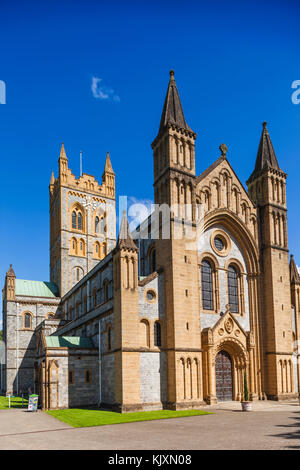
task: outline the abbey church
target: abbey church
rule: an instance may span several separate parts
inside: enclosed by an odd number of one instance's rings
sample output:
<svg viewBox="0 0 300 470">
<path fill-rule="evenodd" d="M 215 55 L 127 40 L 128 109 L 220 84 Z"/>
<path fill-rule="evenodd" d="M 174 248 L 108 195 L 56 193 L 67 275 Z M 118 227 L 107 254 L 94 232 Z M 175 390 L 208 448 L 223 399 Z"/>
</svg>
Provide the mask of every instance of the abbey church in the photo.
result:
<svg viewBox="0 0 300 470">
<path fill-rule="evenodd" d="M 115 201 L 116 195 L 115 176 L 109 154 L 107 153 L 101 184 L 92 176 L 85 173 L 77 179 L 69 168 L 67 155 L 63 144 L 59 156 L 57 177 L 52 173 L 49 189 L 50 219 L 50 282 L 18 279 L 17 265 L 8 269 L 3 290 L 3 328 L 6 347 L 6 362 L 1 376 L 2 392 L 19 394 L 31 391 L 37 393 L 43 409 L 89 406 L 100 406 L 123 412 L 144 410 L 196 408 L 227 400 L 242 400 L 245 372 L 251 400 L 283 400 L 297 397 L 300 385 L 297 342 L 300 338 L 300 275 L 293 257 L 289 257 L 287 224 L 286 173 L 279 165 L 266 124 L 263 124 L 257 156 L 253 158 L 253 171 L 244 187 L 230 163 L 225 143 L 220 145 L 220 157 L 199 175 L 195 173 L 195 133 L 186 122 L 173 72 L 171 72 L 158 132 L 152 143 L 153 154 L 155 211 L 131 233 L 125 212 L 117 238 Z"/>
</svg>

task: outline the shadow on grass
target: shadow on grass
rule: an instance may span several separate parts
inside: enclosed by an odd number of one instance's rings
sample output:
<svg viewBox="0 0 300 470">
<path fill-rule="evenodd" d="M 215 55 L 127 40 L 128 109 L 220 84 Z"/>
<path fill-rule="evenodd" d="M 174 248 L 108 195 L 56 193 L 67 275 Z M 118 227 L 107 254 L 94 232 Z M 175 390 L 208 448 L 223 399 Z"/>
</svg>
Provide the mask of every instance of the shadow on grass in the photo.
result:
<svg viewBox="0 0 300 470">
<path fill-rule="evenodd" d="M 8 397 L 0 396 L 0 411 L 2 410 L 15 409 L 26 409 L 28 405 L 28 401 L 25 397 L 23 400 L 23 407 L 22 404 L 22 398 L 20 397 L 11 397 L 10 402 L 10 409 L 9 406 L 9 399 Z"/>
</svg>

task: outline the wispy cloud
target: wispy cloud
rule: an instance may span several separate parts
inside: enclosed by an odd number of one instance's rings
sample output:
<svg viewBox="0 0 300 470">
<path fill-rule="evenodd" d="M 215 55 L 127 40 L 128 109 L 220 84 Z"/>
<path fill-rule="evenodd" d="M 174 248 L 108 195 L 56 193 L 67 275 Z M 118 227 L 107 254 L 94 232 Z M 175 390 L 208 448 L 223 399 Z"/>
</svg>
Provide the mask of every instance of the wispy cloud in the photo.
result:
<svg viewBox="0 0 300 470">
<path fill-rule="evenodd" d="M 120 102 L 120 97 L 115 93 L 113 89 L 106 86 L 104 84 L 102 79 L 98 77 L 93 76 L 92 79 L 91 90 L 93 95 L 96 99 L 109 101 Z"/>
</svg>

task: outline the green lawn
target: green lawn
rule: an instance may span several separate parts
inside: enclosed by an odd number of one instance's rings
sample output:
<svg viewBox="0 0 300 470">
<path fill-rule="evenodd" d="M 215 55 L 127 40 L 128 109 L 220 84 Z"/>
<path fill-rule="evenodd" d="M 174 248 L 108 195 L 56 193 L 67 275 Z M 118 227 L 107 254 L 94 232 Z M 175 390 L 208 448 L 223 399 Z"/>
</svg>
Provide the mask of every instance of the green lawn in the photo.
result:
<svg viewBox="0 0 300 470">
<path fill-rule="evenodd" d="M 165 410 L 141 412 L 129 413 L 120 413 L 95 409 L 65 409 L 63 410 L 48 410 L 47 413 L 56 418 L 74 427 L 81 427 L 100 426 L 104 425 L 125 423 L 132 422 L 164 419 L 184 417 L 212 414 L 201 410 L 183 410 L 177 411 Z"/>
<path fill-rule="evenodd" d="M 21 408 L 22 406 L 22 398 L 20 397 L 11 397 L 11 409 L 17 408 Z M 10 409 L 9 408 L 9 398 L 4 396 L 0 396 L 0 410 Z M 24 399 L 23 403 L 23 407 L 26 408 L 28 405 L 28 400 Z"/>
</svg>

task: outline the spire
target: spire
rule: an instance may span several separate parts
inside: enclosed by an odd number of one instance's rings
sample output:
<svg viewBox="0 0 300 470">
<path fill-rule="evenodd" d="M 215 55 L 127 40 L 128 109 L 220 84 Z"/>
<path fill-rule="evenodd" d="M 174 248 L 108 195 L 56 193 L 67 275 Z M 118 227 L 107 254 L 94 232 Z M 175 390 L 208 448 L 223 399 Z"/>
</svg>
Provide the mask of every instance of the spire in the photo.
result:
<svg viewBox="0 0 300 470">
<path fill-rule="evenodd" d="M 279 167 L 275 152 L 271 141 L 269 133 L 267 129 L 267 123 L 263 121 L 263 128 L 258 150 L 254 172 L 252 174 L 249 179 L 249 182 L 256 178 L 264 169 L 268 168 L 272 168 L 276 170 L 281 171 Z"/>
<path fill-rule="evenodd" d="M 298 271 L 298 269 L 294 260 L 294 256 L 292 255 L 291 254 L 290 267 L 290 278 L 292 283 L 299 283 L 300 285 L 300 275 Z"/>
<path fill-rule="evenodd" d="M 167 91 L 160 123 L 159 133 L 166 127 L 170 124 L 174 125 L 178 128 L 183 129 L 191 130 L 188 126 L 185 120 L 183 111 L 178 91 L 174 77 L 174 71 L 172 70 L 168 73 L 170 73 L 170 78 Z"/>
<path fill-rule="evenodd" d="M 129 226 L 128 220 L 126 215 L 126 211 L 123 211 L 123 216 L 122 220 L 119 234 L 117 244 L 117 248 L 126 248 L 131 250 L 138 251 L 138 249 L 131 236 Z"/>
<path fill-rule="evenodd" d="M 52 171 L 50 183 L 50 185 L 53 185 L 55 181 L 55 179 L 53 171 Z"/>
<path fill-rule="evenodd" d="M 115 174 L 113 170 L 110 158 L 109 152 L 107 152 L 106 160 L 105 164 L 104 173 L 107 172 L 114 174 Z"/>
<path fill-rule="evenodd" d="M 66 152 L 65 153 L 64 143 L 62 143 L 60 153 L 60 157 L 58 158 L 63 159 L 67 159 Z"/>
<path fill-rule="evenodd" d="M 7 273 L 6 274 L 7 277 L 16 277 L 14 271 L 12 267 L 12 264 L 10 264 L 10 267 Z"/>
</svg>

